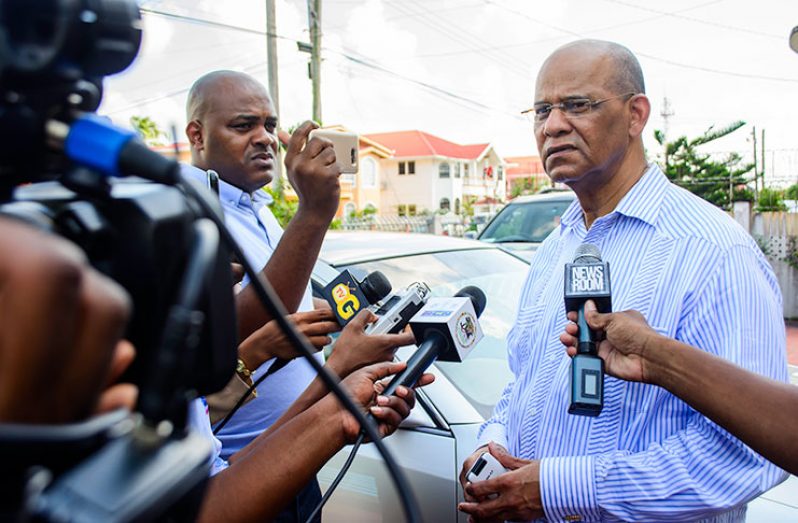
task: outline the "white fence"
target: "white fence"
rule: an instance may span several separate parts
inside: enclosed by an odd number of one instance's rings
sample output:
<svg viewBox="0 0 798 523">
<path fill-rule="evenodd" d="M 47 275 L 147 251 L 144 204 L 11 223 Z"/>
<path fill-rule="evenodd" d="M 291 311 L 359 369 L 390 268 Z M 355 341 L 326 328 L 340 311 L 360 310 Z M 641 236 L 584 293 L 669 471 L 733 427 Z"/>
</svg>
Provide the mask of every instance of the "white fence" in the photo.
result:
<svg viewBox="0 0 798 523">
<path fill-rule="evenodd" d="M 798 319 L 798 270 L 794 266 L 798 252 L 798 213 L 780 212 L 750 213 L 750 208 L 742 206 L 735 209 L 735 219 L 745 227 L 756 240 L 762 250 L 768 258 L 774 270 L 782 292 L 784 318 Z"/>
<path fill-rule="evenodd" d="M 380 216 L 372 215 L 359 218 L 349 218 L 342 221 L 341 226 L 343 230 L 370 230 L 396 232 L 421 233 L 433 233 L 432 221 L 431 217 L 420 216 L 412 217 L 388 216 Z"/>
</svg>

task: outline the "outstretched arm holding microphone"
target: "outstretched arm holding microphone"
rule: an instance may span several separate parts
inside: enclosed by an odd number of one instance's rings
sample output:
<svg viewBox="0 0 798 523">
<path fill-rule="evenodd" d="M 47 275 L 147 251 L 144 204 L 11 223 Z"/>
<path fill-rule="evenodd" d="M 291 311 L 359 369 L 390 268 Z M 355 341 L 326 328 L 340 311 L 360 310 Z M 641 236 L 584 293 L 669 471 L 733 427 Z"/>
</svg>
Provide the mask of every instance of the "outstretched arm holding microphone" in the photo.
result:
<svg viewBox="0 0 798 523">
<path fill-rule="evenodd" d="M 779 382 L 746 370 L 707 352 L 659 334 L 649 326 L 642 314 L 633 310 L 604 314 L 597 312 L 594 302 L 588 301 L 585 307 L 585 317 L 590 328 L 604 331 L 606 338 L 599 344 L 599 356 L 604 359 L 606 372 L 620 379 L 649 383 L 663 387 L 724 428 L 769 460 L 793 474 L 798 473 L 798 447 L 794 441 L 794 435 L 798 430 L 798 417 L 784 414 L 798 411 L 798 389 L 791 385 Z M 575 355 L 578 330 L 575 313 L 569 313 L 569 323 L 560 338 L 571 356 Z"/>
</svg>

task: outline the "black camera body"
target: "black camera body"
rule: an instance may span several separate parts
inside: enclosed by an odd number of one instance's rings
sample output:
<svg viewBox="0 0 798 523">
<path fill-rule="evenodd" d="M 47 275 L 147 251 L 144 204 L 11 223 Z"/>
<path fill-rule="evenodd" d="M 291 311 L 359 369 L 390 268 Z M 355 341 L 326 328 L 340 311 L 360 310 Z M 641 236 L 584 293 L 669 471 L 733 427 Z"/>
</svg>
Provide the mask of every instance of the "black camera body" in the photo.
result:
<svg viewBox="0 0 798 523">
<path fill-rule="evenodd" d="M 123 179 L 109 183 L 107 195 L 81 195 L 57 182 L 44 182 L 20 187 L 15 191 L 13 200 L 0 206 L 0 214 L 11 215 L 36 224 L 71 240 L 83 249 L 93 266 L 122 285 L 132 297 L 133 313 L 126 336 L 137 349 L 137 356 L 124 379 L 146 389 L 148 381 L 159 365 L 159 346 L 162 342 L 171 305 L 176 301 L 191 250 L 194 222 L 202 216 L 179 189 L 140 180 Z M 234 307 L 228 250 L 219 244 L 198 305 L 204 316 L 193 361 L 185 360 L 180 374 L 171 376 L 173 389 L 192 389 L 201 395 L 212 393 L 224 387 L 235 371 L 235 360 L 230 349 L 236 347 Z M 220 206 L 214 198 L 206 198 L 213 206 Z"/>
<path fill-rule="evenodd" d="M 151 151 L 128 132 L 116 128 L 92 114 L 102 100 L 102 77 L 124 70 L 137 55 L 141 40 L 141 17 L 135 0 L 3 0 L 0 4 L 0 214 L 15 217 L 71 240 L 86 252 L 90 264 L 122 285 L 132 297 L 133 315 L 125 336 L 136 346 L 137 357 L 124 379 L 140 387 L 135 416 L 119 414 L 65 426 L 0 425 L 0 456 L 6 464 L 0 496 L 0 519 L 139 521 L 167 517 L 190 519 L 198 504 L 210 467 L 211 443 L 186 428 L 190 400 L 222 389 L 235 372 L 237 335 L 229 250 L 220 242 L 218 228 L 204 216 L 203 208 L 222 214 L 218 201 L 207 189 L 179 176 L 180 165 Z M 120 175 L 134 178 L 109 179 Z"/>
</svg>

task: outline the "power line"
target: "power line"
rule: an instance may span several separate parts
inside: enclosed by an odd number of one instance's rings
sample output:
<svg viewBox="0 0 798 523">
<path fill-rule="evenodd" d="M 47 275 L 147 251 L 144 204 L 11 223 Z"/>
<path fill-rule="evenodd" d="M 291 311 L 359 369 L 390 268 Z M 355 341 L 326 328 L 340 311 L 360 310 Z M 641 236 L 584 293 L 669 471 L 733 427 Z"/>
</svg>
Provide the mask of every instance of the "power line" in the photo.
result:
<svg viewBox="0 0 798 523">
<path fill-rule="evenodd" d="M 518 70 L 524 68 L 526 65 L 516 61 L 511 57 L 495 53 L 491 54 L 487 51 L 483 51 L 470 40 L 462 35 L 462 30 L 445 20 L 438 19 L 436 23 L 430 19 L 421 17 L 418 22 L 429 27 L 441 35 L 455 42 L 468 48 L 473 52 L 479 54 L 507 70 L 513 74 L 525 78 L 527 77 Z M 408 0 L 418 9 L 413 10 L 411 6 L 406 4 L 389 4 L 395 9 L 401 13 L 408 15 L 423 15 L 426 13 L 423 6 L 412 0 Z"/>
<path fill-rule="evenodd" d="M 698 18 L 681 15 L 675 12 L 671 13 L 660 11 L 655 9 L 649 8 L 634 4 L 621 0 L 603 0 L 603 1 L 658 14 L 671 17 L 719 28 L 775 39 L 781 40 L 785 39 L 783 35 L 777 35 L 749 29 L 743 27 L 727 25 Z"/>
<path fill-rule="evenodd" d="M 681 68 L 726 75 L 741 78 L 793 83 L 798 83 L 798 79 L 766 76 L 728 71 L 693 65 L 666 59 L 636 51 L 636 55 L 644 57 Z M 524 13 L 503 5 L 494 0 L 485 0 L 485 1 L 537 23 L 542 24 L 545 23 Z M 547 23 L 547 26 L 572 36 L 583 38 L 583 34 Z M 624 3 L 620 0 L 603 0 L 609 2 Z M 659 14 L 667 14 L 667 13 L 659 11 L 652 11 Z M 631 4 L 623 4 L 633 7 L 638 7 Z"/>
<path fill-rule="evenodd" d="M 599 33 L 650 22 L 662 18 L 671 13 L 663 13 L 663 14 L 625 22 L 605 26 L 592 29 L 581 34 L 568 32 L 564 29 L 557 29 L 571 36 L 580 36 Z M 501 50 L 522 47 L 526 47 L 537 44 L 542 43 L 559 40 L 566 37 L 562 35 L 533 40 L 525 42 L 485 47 L 480 48 L 480 50 Z M 469 50 L 458 51 L 439 53 L 434 53 L 415 55 L 416 59 L 417 58 L 453 56 L 472 52 Z M 721 2 L 726 0 L 710 0 L 710 1 L 673 12 L 678 13 L 685 12 Z M 499 4 L 491 4 L 504 9 L 509 9 Z M 517 11 L 510 11 L 516 14 L 526 15 Z M 534 22 L 540 23 L 539 19 Z"/>
<path fill-rule="evenodd" d="M 503 114 L 517 120 L 523 120 L 520 115 L 486 105 L 480 102 L 426 82 L 412 78 L 397 72 L 369 59 L 358 57 L 344 51 L 325 47 L 324 50 L 338 54 L 350 61 L 361 66 L 398 78 L 423 88 L 441 97 L 456 101 L 462 106 L 483 111 L 489 114 Z M 225 29 L 267 35 L 265 31 L 256 31 L 232 25 L 219 23 L 203 19 L 149 9 L 142 9 L 143 13 L 162 16 L 184 22 L 201 24 Z M 123 107 L 108 112 L 109 115 L 121 113 L 145 105 L 186 93 L 191 87 L 178 89 L 131 103 Z M 267 62 L 261 62 L 244 68 L 244 70 L 250 71 L 266 66 Z M 298 41 L 288 37 L 275 35 L 279 38 L 294 42 Z"/>
<path fill-rule="evenodd" d="M 408 82 L 424 88 L 447 98 L 468 104 L 473 108 L 483 109 L 491 113 L 504 114 L 520 121 L 525 119 L 518 114 L 512 113 L 501 109 L 489 106 L 483 103 L 423 81 L 415 79 L 389 69 L 382 65 L 364 58 L 357 57 L 345 52 L 334 49 L 325 48 L 325 50 L 338 54 L 350 61 L 357 64 L 383 73 Z"/>
<path fill-rule="evenodd" d="M 478 2 L 469 4 L 450 7 L 434 10 L 429 10 L 422 14 L 417 13 L 409 14 L 403 14 L 386 18 L 384 21 L 388 22 L 408 18 L 415 18 L 429 14 L 446 12 L 455 10 L 466 9 L 483 6 L 485 1 L 481 0 Z M 345 25 L 337 25 L 333 26 L 327 26 L 327 30 L 334 30 L 343 29 Z M 326 0 L 329 2 L 332 0 Z"/>
<path fill-rule="evenodd" d="M 269 34 L 266 31 L 258 30 L 214 21 L 202 18 L 195 17 L 162 11 L 154 9 L 141 7 L 140 10 L 143 14 L 148 14 L 160 16 L 195 24 L 246 33 L 261 36 L 266 36 Z M 296 42 L 297 40 L 277 34 L 274 34 L 275 38 Z"/>
<path fill-rule="evenodd" d="M 682 63 L 666 59 L 640 52 L 635 52 L 636 55 L 678 67 L 706 72 L 731 76 L 750 79 L 762 80 L 791 83 L 798 83 L 798 79 L 791 78 L 775 77 L 743 73 L 732 71 L 722 70 Z"/>
</svg>

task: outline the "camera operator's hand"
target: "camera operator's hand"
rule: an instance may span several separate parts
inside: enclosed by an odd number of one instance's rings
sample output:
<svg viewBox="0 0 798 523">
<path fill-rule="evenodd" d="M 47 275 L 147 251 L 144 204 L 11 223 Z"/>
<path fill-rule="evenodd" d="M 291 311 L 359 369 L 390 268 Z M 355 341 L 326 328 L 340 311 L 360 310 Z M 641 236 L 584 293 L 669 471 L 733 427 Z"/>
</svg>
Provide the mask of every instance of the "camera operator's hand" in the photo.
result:
<svg viewBox="0 0 798 523">
<path fill-rule="evenodd" d="M 647 347 L 653 345 L 652 340 L 661 336 L 649 326 L 642 314 L 633 310 L 611 313 L 599 313 L 593 301 L 589 300 L 585 305 L 585 317 L 590 327 L 605 332 L 605 339 L 600 342 L 598 349 L 600 358 L 604 359 L 606 372 L 615 377 L 626 380 L 651 383 L 651 379 L 646 360 Z M 575 356 L 578 339 L 578 326 L 574 323 L 577 319 L 576 312 L 569 312 L 568 317 L 571 322 L 566 327 L 566 331 L 560 337 L 560 341 L 565 345 L 570 356 Z"/>
<path fill-rule="evenodd" d="M 250 370 L 254 370 L 264 362 L 274 357 L 285 360 L 291 360 L 300 355 L 295 348 L 287 339 L 274 319 L 256 331 L 241 343 L 238 348 L 239 356 Z M 296 313 L 287 316 L 318 351 L 331 342 L 330 333 L 340 331 L 340 326 L 336 321 L 332 310 L 328 308 Z"/>
<path fill-rule="evenodd" d="M 87 265 L 84 255 L 76 246 L 62 239 L 46 234 L 15 221 L 0 218 L 0 421 L 30 423 L 61 423 L 79 420 L 92 412 L 103 388 L 115 348 L 120 339 L 129 314 L 129 299 L 122 288 Z"/>
<path fill-rule="evenodd" d="M 130 383 L 117 383 L 118 380 L 133 361 L 135 357 L 135 350 L 132 344 L 126 340 L 122 340 L 116 344 L 106 384 L 106 388 L 100 396 L 94 414 L 101 414 L 122 408 L 133 411 L 138 397 L 138 387 Z"/>
<path fill-rule="evenodd" d="M 368 335 L 364 330 L 367 325 L 377 320 L 376 316 L 367 309 L 362 309 L 345 327 L 335 344 L 332 352 L 325 365 L 343 379 L 354 371 L 369 364 L 392 360 L 397 348 L 414 343 L 415 339 L 411 331 L 394 334 Z"/>
<path fill-rule="evenodd" d="M 380 395 L 387 385 L 382 379 L 398 373 L 406 368 L 406 362 L 383 362 L 365 367 L 353 373 L 342 381 L 342 385 L 350 394 L 357 404 L 361 406 L 364 412 L 369 412 L 378 423 L 379 432 L 383 437 L 392 434 L 409 414 L 415 403 L 415 394 L 413 389 L 399 385 L 396 391 L 396 395 L 386 396 Z M 346 440 L 351 443 L 357 439 L 361 429 L 360 425 L 350 413 L 341 409 L 343 429 Z M 425 372 L 417 382 L 416 387 L 424 386 L 434 381 L 434 375 Z"/>
<path fill-rule="evenodd" d="M 318 137 L 308 138 L 309 133 L 318 127 L 314 122 L 306 121 L 295 130 L 288 143 L 285 161 L 288 179 L 298 195 L 299 201 L 298 214 L 309 213 L 329 223 L 337 212 L 340 194 L 339 177 L 341 173 L 337 164 L 332 142 L 326 139 Z"/>
</svg>

